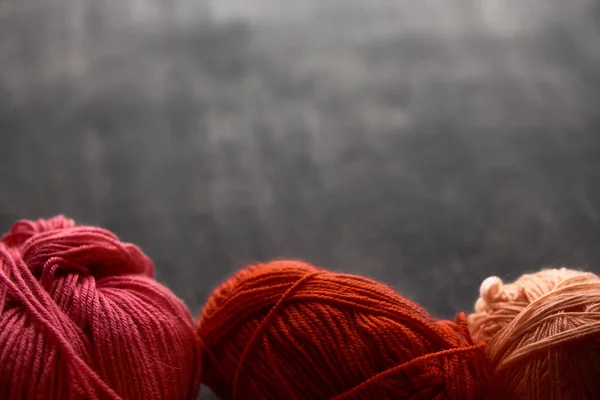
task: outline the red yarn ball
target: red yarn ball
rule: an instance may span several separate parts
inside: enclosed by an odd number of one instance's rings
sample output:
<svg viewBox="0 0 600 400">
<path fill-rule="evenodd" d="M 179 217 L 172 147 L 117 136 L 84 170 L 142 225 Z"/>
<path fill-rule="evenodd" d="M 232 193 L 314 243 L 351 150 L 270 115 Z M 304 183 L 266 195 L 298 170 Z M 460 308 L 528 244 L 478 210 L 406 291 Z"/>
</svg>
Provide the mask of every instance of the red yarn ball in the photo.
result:
<svg viewBox="0 0 600 400">
<path fill-rule="evenodd" d="M 472 341 L 467 328 L 465 316 L 461 314 L 456 322 L 434 320 L 424 309 L 382 284 L 363 277 L 326 271 L 301 262 L 281 261 L 253 266 L 242 270 L 216 290 L 208 301 L 198 322 L 198 330 L 204 346 L 204 371 L 203 382 L 221 398 L 227 400 L 271 400 L 288 399 L 301 400 L 400 399 L 475 400 L 491 398 L 491 367 L 483 352 L 482 345 Z"/>
<path fill-rule="evenodd" d="M 138 400 L 161 399 L 174 400 L 195 399 L 199 388 L 200 362 L 199 343 L 192 318 L 182 302 L 167 289 L 152 279 L 154 267 L 149 258 L 136 246 L 120 242 L 112 233 L 96 227 L 76 227 L 72 220 L 60 216 L 49 220 L 18 221 L 0 241 L 0 399 L 51 399 L 64 400 L 87 399 L 117 399 Z"/>
</svg>

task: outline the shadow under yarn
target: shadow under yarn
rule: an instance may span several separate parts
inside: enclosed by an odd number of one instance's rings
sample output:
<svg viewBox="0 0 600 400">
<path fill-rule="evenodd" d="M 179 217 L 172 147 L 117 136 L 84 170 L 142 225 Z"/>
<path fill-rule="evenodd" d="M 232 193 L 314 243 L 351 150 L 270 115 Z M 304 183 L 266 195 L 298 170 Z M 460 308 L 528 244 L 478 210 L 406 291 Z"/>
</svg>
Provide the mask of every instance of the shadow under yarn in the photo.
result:
<svg viewBox="0 0 600 400">
<path fill-rule="evenodd" d="M 242 270 L 215 290 L 208 301 L 198 322 L 198 329 L 204 348 L 204 369 L 203 382 L 221 398 L 228 400 L 265 400 L 286 399 L 303 400 L 442 399 L 463 400 L 486 399 L 491 398 L 491 367 L 480 345 L 472 341 L 463 314 L 455 322 L 434 320 L 423 308 L 401 296 L 385 285 L 360 276 L 330 272 L 301 262 L 291 261 L 278 261 L 267 264 L 254 265 Z"/>
<path fill-rule="evenodd" d="M 72 220 L 60 216 L 49 220 L 18 221 L 0 241 L 0 399 L 46 399 L 50 400 L 105 399 L 145 400 L 152 399 L 195 399 L 199 389 L 200 362 L 199 345 L 192 318 L 182 302 L 167 289 L 152 279 L 154 266 L 142 251 L 134 245 L 120 242 L 112 233 L 96 227 L 76 227 Z"/>
<path fill-rule="evenodd" d="M 481 284 L 480 297 L 475 304 L 475 312 L 468 317 L 473 337 L 487 341 L 486 351 L 495 367 L 500 386 L 505 389 L 504 398 L 519 400 L 571 400 L 600 399 L 600 386 L 597 381 L 600 374 L 600 278 L 594 274 L 562 268 L 558 269 L 546 269 L 533 274 L 525 274 L 512 283 L 505 284 L 497 277 L 489 277 Z"/>
</svg>

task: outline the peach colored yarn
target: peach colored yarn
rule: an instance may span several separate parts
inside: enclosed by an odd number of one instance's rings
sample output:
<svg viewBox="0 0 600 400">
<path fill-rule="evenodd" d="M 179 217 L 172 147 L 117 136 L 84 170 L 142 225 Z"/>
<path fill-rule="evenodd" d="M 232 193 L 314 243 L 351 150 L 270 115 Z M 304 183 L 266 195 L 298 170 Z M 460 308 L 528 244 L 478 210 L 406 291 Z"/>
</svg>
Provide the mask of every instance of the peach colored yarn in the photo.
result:
<svg viewBox="0 0 600 400">
<path fill-rule="evenodd" d="M 486 352 L 494 364 L 501 385 L 506 392 L 503 397 L 516 400 L 569 400 L 600 399 L 600 387 L 598 381 L 600 374 L 600 277 L 594 274 L 562 268 L 542 270 L 536 273 L 523 275 L 513 283 L 505 284 L 497 277 L 489 277 L 481 284 L 480 297 L 475 304 L 475 312 L 467 317 L 473 337 L 487 342 Z"/>
</svg>

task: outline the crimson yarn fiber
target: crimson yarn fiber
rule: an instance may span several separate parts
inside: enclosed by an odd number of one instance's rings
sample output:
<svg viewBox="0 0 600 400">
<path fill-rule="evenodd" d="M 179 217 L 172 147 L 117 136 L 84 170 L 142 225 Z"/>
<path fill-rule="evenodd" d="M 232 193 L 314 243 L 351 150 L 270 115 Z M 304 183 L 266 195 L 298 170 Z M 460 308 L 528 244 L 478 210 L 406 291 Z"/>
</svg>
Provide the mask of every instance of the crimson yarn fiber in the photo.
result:
<svg viewBox="0 0 600 400">
<path fill-rule="evenodd" d="M 174 400 L 195 399 L 199 390 L 200 372 L 200 347 L 192 317 L 182 302 L 166 288 L 153 280 L 154 266 L 150 259 L 135 245 L 120 242 L 114 234 L 97 227 L 76 226 L 72 220 L 59 216 L 49 220 L 19 221 L 0 240 L 0 399 L 70 400 L 81 399 Z"/>
<path fill-rule="evenodd" d="M 483 352 L 483 344 L 474 342 L 469 334 L 464 313 L 459 315 L 456 322 L 436 320 L 418 305 L 403 297 L 387 286 L 364 277 L 328 271 L 299 261 L 277 261 L 244 268 L 217 288 L 207 302 L 198 322 L 198 330 L 203 345 L 204 367 L 203 382 L 223 400 L 398 400 L 465 400 L 490 399 L 493 393 L 491 367 Z"/>
</svg>

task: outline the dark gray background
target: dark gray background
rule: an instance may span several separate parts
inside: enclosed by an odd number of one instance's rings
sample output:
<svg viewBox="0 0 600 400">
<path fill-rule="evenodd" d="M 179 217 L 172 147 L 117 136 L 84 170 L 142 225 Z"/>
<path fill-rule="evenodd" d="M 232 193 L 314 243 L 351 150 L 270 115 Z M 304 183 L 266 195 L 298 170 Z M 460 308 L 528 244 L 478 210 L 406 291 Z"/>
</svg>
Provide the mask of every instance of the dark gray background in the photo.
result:
<svg viewBox="0 0 600 400">
<path fill-rule="evenodd" d="M 15 219 L 44 217 L 63 212 L 83 223 L 102 225 L 140 246 L 156 261 L 159 279 L 173 289 L 196 313 L 216 284 L 247 262 L 295 256 L 332 269 L 365 274 L 391 284 L 438 316 L 449 317 L 472 306 L 481 280 L 492 273 L 509 279 L 545 265 L 566 265 L 600 271 L 600 34 L 600 5 L 586 0 L 505 1 L 446 0 L 442 2 L 334 0 L 228 0 L 200 1 L 134 0 L 0 0 L 0 227 L 5 231 Z"/>
</svg>

